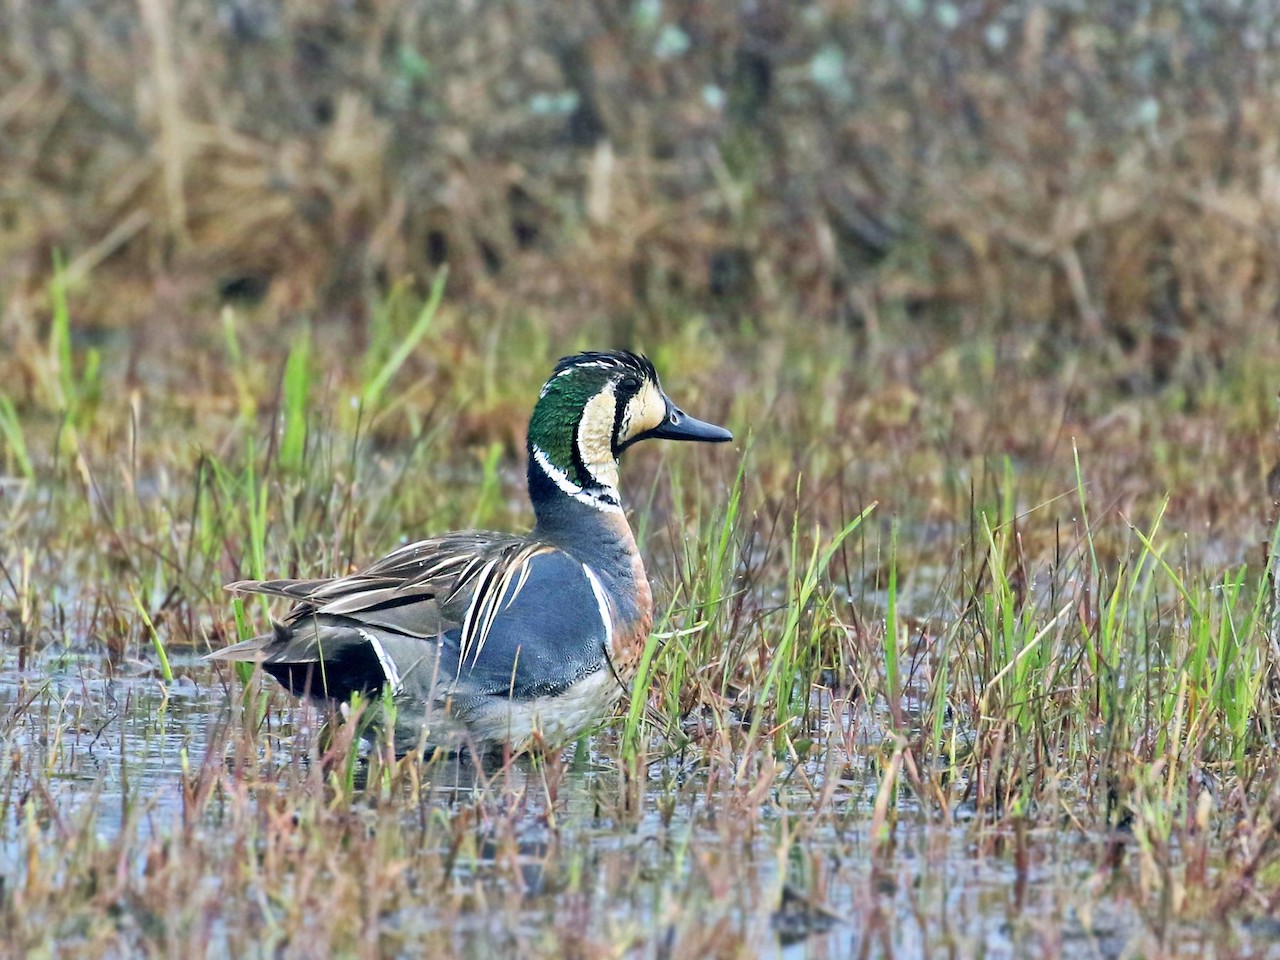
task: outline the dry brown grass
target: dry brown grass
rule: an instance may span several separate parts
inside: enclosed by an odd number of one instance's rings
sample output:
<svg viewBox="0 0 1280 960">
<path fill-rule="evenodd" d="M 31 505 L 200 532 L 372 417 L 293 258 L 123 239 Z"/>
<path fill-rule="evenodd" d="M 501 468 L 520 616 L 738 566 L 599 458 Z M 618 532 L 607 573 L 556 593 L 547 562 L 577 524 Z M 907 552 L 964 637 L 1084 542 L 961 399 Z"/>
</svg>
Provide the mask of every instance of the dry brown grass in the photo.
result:
<svg viewBox="0 0 1280 960">
<path fill-rule="evenodd" d="M 11 337 L 39 328 L 52 251 L 62 249 L 74 279 L 92 273 L 97 292 L 78 306 L 82 321 L 110 327 L 205 316 L 219 297 L 266 298 L 268 318 L 304 313 L 358 321 L 390 282 L 450 263 L 452 295 L 473 306 L 543 310 L 561 333 L 604 312 L 628 329 L 649 329 L 675 306 L 735 321 L 787 313 L 801 319 L 854 319 L 873 330 L 897 330 L 896 316 L 972 329 L 1004 324 L 1050 342 L 1090 340 L 1103 355 L 1118 354 L 1136 378 L 1158 382 L 1219 357 L 1240 329 L 1274 315 L 1280 282 L 1269 249 L 1275 238 L 1278 120 L 1268 14 L 1224 5 L 1080 16 L 1031 3 L 983 9 L 757 5 L 482 4 L 442 18 L 421 4 L 93 3 L 68 9 L 12 2 L 3 9 L 0 282 L 8 293 L 4 324 Z"/>
<path fill-rule="evenodd" d="M 0 437 L 0 951 L 158 954 L 656 956 L 749 956 L 834 910 L 850 920 L 809 941 L 816 951 L 1236 956 L 1273 948 L 1277 890 L 1275 763 L 1280 667 L 1266 561 L 1278 510 L 1263 482 L 1275 459 L 1280 107 L 1269 13 L 1224 5 L 1078 13 L 1048 5 L 475 3 L 445 18 L 426 4 L 94 2 L 59 6 L 0 0 L 0 395 L 0 426 L 15 423 L 27 451 Z M 734 427 L 745 464 L 740 513 L 722 528 L 738 459 L 654 448 L 628 455 L 624 483 L 671 633 L 637 702 L 653 725 L 617 723 L 580 750 L 482 775 L 372 757 L 362 784 L 345 745 L 318 741 L 305 713 L 194 660 L 238 631 L 220 584 L 258 572 L 319 576 L 348 569 L 408 537 L 473 524 L 522 528 L 522 436 L 531 400 L 555 356 L 610 344 L 645 349 L 686 408 Z M 447 297 L 428 334 L 376 404 L 353 407 L 446 263 Z M 798 600 L 808 554 L 874 500 L 878 508 Z M 310 335 L 301 411 L 288 409 L 281 370 Z M 161 684 L 141 604 L 176 663 L 177 681 Z M 280 439 L 299 415 L 307 435 L 301 463 L 283 462 Z M 61 251 L 70 308 L 60 315 L 53 252 Z"/>
</svg>

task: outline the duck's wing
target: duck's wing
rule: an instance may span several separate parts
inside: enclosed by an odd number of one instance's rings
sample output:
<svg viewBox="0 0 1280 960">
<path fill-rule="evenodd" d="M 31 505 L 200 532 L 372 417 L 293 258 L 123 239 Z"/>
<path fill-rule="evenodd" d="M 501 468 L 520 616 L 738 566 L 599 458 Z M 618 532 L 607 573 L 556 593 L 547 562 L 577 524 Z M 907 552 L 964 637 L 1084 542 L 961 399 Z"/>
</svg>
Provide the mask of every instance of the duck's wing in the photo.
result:
<svg viewBox="0 0 1280 960">
<path fill-rule="evenodd" d="M 516 698 L 555 694 L 600 665 L 612 636 L 612 621 L 607 600 L 596 576 L 576 559 L 547 544 L 502 534 L 467 532 L 433 538 L 403 546 L 360 572 L 331 580 L 289 581 L 243 581 L 227 586 L 232 592 L 293 598 L 294 608 L 272 633 L 210 654 L 215 659 L 258 661 L 293 692 L 343 700 L 356 691 L 375 691 L 390 683 L 395 693 L 408 689 L 423 697 L 445 688 L 462 703 L 468 696 L 502 694 Z"/>
<path fill-rule="evenodd" d="M 282 639 L 306 640 L 306 626 L 318 618 L 350 620 L 354 626 L 377 627 L 420 639 L 436 638 L 462 626 L 471 599 L 502 585 L 502 576 L 513 575 L 529 557 L 554 548 L 506 534 L 477 531 L 436 536 L 402 546 L 361 571 L 341 577 L 310 580 L 245 580 L 228 584 L 226 590 L 239 595 L 255 594 L 294 600 L 294 604 L 282 623 L 276 624 L 273 633 L 212 653 L 211 659 L 254 660 L 262 653 L 268 663 L 285 658 L 303 662 L 318 662 L 325 657 L 324 651 L 291 642 L 286 646 Z"/>
<path fill-rule="evenodd" d="M 464 623 L 472 598 L 485 598 L 491 591 L 503 589 L 531 557 L 556 551 L 551 546 L 506 534 L 481 531 L 449 534 L 407 544 L 353 575 L 321 581 L 250 581 L 231 585 L 228 589 L 286 596 L 298 600 L 285 622 L 291 624 L 319 615 L 350 617 L 368 625 L 384 627 L 409 636 L 435 638 Z"/>
</svg>

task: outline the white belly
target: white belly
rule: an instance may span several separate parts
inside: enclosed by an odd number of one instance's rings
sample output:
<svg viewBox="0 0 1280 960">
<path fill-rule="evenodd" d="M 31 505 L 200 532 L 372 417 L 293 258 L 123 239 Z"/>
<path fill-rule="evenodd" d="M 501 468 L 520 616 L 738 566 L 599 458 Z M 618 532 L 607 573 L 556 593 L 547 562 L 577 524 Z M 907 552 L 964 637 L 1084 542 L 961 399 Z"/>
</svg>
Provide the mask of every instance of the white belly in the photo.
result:
<svg viewBox="0 0 1280 960">
<path fill-rule="evenodd" d="M 610 715 L 623 690 L 607 665 L 580 680 L 559 695 L 527 700 L 515 700 L 494 696 L 478 709 L 471 709 L 465 718 L 455 717 L 446 709 L 430 709 L 423 715 L 421 703 L 400 705 L 396 726 L 396 749 L 407 752 L 421 744 L 454 749 L 471 744 L 478 746 L 507 743 L 520 748 L 536 736 L 552 744 L 567 742 Z"/>
</svg>

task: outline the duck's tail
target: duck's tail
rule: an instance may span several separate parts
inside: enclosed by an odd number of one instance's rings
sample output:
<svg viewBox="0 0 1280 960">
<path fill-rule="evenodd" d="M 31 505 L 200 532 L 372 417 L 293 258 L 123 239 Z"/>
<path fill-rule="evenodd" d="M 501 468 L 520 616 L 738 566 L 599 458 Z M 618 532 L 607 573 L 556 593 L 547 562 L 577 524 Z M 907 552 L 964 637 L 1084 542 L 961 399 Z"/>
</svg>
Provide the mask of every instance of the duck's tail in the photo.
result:
<svg viewBox="0 0 1280 960">
<path fill-rule="evenodd" d="M 267 645 L 273 640 L 274 636 L 265 636 L 250 639 L 206 654 L 202 659 L 207 660 L 242 661 L 252 662 L 259 659 Z"/>
<path fill-rule="evenodd" d="M 273 620 L 271 633 L 259 636 L 210 652 L 203 657 L 204 660 L 217 660 L 237 662 L 252 662 L 261 659 L 267 660 L 274 659 L 269 647 L 285 645 L 291 637 L 289 626 Z"/>
</svg>

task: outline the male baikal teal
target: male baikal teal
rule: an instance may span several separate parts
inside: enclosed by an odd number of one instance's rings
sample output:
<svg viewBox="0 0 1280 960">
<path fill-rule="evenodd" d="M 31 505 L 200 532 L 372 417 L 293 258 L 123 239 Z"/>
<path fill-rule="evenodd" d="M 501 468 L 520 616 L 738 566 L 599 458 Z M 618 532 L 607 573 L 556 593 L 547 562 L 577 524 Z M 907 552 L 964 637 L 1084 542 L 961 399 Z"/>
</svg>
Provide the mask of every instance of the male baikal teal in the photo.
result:
<svg viewBox="0 0 1280 960">
<path fill-rule="evenodd" d="M 733 438 L 728 430 L 686 415 L 665 395 L 651 361 L 632 352 L 587 352 L 562 359 L 541 391 L 529 424 L 527 482 L 537 524 L 524 536 L 485 531 L 448 533 L 404 545 L 357 573 L 328 579 L 241 581 L 227 585 L 236 594 L 260 594 L 295 601 L 289 613 L 270 633 L 211 653 L 210 659 L 256 662 L 294 695 L 341 706 L 357 693 L 380 703 L 391 697 L 396 751 L 406 753 L 419 748 L 490 750 L 505 743 L 518 750 L 535 742 L 566 743 L 610 714 L 634 677 L 654 616 L 646 570 L 620 502 L 618 460 L 623 451 L 644 438 L 725 443 Z"/>
</svg>

